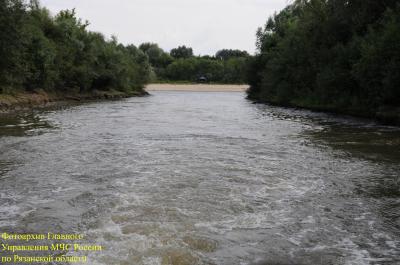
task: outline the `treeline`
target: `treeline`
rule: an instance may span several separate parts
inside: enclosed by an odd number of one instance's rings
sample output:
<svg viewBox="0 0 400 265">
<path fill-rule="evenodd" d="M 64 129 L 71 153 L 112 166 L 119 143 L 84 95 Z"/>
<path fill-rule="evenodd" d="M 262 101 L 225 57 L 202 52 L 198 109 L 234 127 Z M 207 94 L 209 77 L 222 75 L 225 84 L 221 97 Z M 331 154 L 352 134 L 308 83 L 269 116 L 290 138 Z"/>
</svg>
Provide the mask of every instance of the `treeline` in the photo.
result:
<svg viewBox="0 0 400 265">
<path fill-rule="evenodd" d="M 266 25 L 257 31 L 257 43 L 258 53 L 252 60 L 248 75 L 250 86 L 249 97 L 257 100 L 280 104 L 346 112 L 361 115 L 372 116 L 392 110 L 393 116 L 399 117 L 400 93 L 400 0 L 297 0 L 279 13 L 268 19 Z"/>
<path fill-rule="evenodd" d="M 38 1 L 27 2 L 20 0 L 0 0 L 0 92 L 10 92 L 23 90 L 32 91 L 36 89 L 43 89 L 49 91 L 61 91 L 88 92 L 94 90 L 116 90 L 126 92 L 140 91 L 149 79 L 150 67 L 147 56 L 144 52 L 132 45 L 125 46 L 117 42 L 115 38 L 108 40 L 101 34 L 87 30 L 88 23 L 77 18 L 74 10 L 61 12 L 54 16 L 50 15 L 48 10 L 40 6 Z"/>
<path fill-rule="evenodd" d="M 198 82 L 196 81 L 223 83 L 246 83 L 247 66 L 250 55 L 245 51 L 224 49 L 219 51 L 213 56 L 194 56 L 192 48 L 184 46 L 179 47 L 167 52 L 160 48 L 157 44 L 151 43 L 144 43 L 138 47 L 148 56 L 152 69 L 152 81 L 177 81 Z"/>
<path fill-rule="evenodd" d="M 48 91 L 59 91 L 63 93 L 81 93 L 85 92 L 115 90 L 128 93 L 142 90 L 146 83 L 150 81 L 173 81 L 236 83 L 245 83 L 247 62 L 250 56 L 247 52 L 235 50 L 221 50 L 214 56 L 194 56 L 192 48 L 182 46 L 167 52 L 159 48 L 157 44 L 145 43 L 139 46 L 119 44 L 115 37 L 107 39 L 100 33 L 88 31 L 88 21 L 83 21 L 77 17 L 74 10 L 66 10 L 52 16 L 48 10 L 40 5 L 39 0 L 0 0 L 0 93 L 11 93 L 23 91 L 34 91 L 41 89 Z"/>
</svg>

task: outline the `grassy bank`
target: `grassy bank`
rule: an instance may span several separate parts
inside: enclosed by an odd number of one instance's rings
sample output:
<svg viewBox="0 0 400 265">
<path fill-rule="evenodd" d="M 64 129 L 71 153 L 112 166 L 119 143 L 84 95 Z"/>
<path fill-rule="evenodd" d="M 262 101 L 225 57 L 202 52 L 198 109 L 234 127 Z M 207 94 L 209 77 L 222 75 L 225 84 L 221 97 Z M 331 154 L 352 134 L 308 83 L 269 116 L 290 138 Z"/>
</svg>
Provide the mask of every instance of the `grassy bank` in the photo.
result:
<svg viewBox="0 0 400 265">
<path fill-rule="evenodd" d="M 149 94 L 146 91 L 142 90 L 141 91 L 125 92 L 114 90 L 103 91 L 99 90 L 95 90 L 91 92 L 82 93 L 74 92 L 68 92 L 62 93 L 58 91 L 52 92 L 47 92 L 43 90 L 38 90 L 31 92 L 26 92 L 24 91 L 6 94 L 0 94 L 0 113 L 7 113 L 20 110 L 29 109 L 37 107 L 47 106 L 52 104 L 61 102 L 66 101 L 81 101 L 113 99 L 117 99 L 130 97 L 135 96 L 144 96 Z"/>
</svg>

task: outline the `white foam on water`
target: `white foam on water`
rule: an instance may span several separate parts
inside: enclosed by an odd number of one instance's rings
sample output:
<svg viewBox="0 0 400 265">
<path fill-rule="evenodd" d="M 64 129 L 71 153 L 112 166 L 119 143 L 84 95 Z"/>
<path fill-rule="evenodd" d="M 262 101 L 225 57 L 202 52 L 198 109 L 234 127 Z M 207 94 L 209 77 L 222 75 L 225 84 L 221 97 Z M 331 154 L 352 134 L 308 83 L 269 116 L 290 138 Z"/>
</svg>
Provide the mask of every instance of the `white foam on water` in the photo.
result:
<svg viewBox="0 0 400 265">
<path fill-rule="evenodd" d="M 366 250 L 362 249 L 349 238 L 343 238 L 336 246 L 337 248 L 342 249 L 350 255 L 351 256 L 347 256 L 344 265 L 368 265 L 372 259 L 369 252 Z"/>
<path fill-rule="evenodd" d="M 159 257 L 145 257 L 141 260 L 143 260 L 143 265 L 161 265 L 162 263 L 162 259 Z"/>
</svg>

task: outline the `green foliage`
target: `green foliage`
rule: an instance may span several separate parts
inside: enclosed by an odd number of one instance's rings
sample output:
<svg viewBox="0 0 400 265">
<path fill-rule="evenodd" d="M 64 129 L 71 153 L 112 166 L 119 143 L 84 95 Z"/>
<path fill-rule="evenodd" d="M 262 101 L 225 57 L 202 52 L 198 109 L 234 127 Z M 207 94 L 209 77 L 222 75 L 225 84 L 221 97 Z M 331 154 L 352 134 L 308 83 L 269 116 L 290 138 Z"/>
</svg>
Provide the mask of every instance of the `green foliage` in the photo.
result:
<svg viewBox="0 0 400 265">
<path fill-rule="evenodd" d="M 225 83 L 245 83 L 246 81 L 247 76 L 246 75 L 249 57 L 233 57 L 224 61 L 224 70 L 223 79 Z"/>
<path fill-rule="evenodd" d="M 356 79 L 363 89 L 362 93 L 360 97 L 369 104 L 373 104 L 377 106 L 384 105 L 400 106 L 400 70 L 400 4 L 396 8 L 387 10 L 381 22 L 374 27 L 371 27 L 367 35 L 361 42 L 361 59 L 353 66 L 353 72 Z"/>
<path fill-rule="evenodd" d="M 227 60 L 233 58 L 245 58 L 250 56 L 246 51 L 236 50 L 227 49 L 223 49 L 223 50 L 218 51 L 214 57 L 220 60 Z"/>
<path fill-rule="evenodd" d="M 365 115 L 372 115 L 387 105 L 399 107 L 400 103 L 399 91 L 400 75 L 398 70 L 400 66 L 400 15 L 399 1 L 393 0 L 376 1 L 342 0 L 298 0 L 268 20 L 265 26 L 257 31 L 257 43 L 258 53 L 254 58 L 250 58 L 247 74 L 250 85 L 249 98 L 281 104 L 296 105 L 349 112 Z"/>
<path fill-rule="evenodd" d="M 165 67 L 173 61 L 173 58 L 167 53 L 162 50 L 158 45 L 159 44 L 151 43 L 144 43 L 139 46 L 139 49 L 145 53 L 148 56 L 150 64 L 155 68 L 163 68 Z"/>
<path fill-rule="evenodd" d="M 165 73 L 166 78 L 169 80 L 184 81 L 182 80 L 189 81 L 194 81 L 196 78 L 196 63 L 197 63 L 196 59 L 192 58 L 188 59 L 179 59 L 167 66 Z"/>
<path fill-rule="evenodd" d="M 215 60 L 205 59 L 204 58 L 194 58 L 183 59 L 179 59 L 175 61 L 166 68 L 166 76 L 168 80 L 185 81 L 196 81 L 200 77 L 206 77 L 208 81 L 215 82 L 222 80 L 224 68 L 222 63 Z"/>
<path fill-rule="evenodd" d="M 32 0 L 29 4 L 16 0 L 0 0 L 0 56 L 4 59 L 0 60 L 0 87 L 22 88 L 28 90 L 40 89 L 52 90 L 90 91 L 96 89 L 113 89 L 128 92 L 141 89 L 148 80 L 150 69 L 147 56 L 141 51 L 132 45 L 126 47 L 118 43 L 116 39 L 106 40 L 101 34 L 87 31 L 88 22 L 83 22 L 76 17 L 75 9 L 62 11 L 54 17 L 50 15 L 47 9 L 40 7 L 38 1 Z"/>
<path fill-rule="evenodd" d="M 25 13 L 26 15 L 25 7 L 22 1 L 0 0 L 0 78 L 0 83 L 4 86 L 20 86 L 23 81 L 18 78 L 24 70 L 24 65 L 22 61 L 23 53 L 22 49 L 24 45 L 23 30 L 25 19 Z"/>
<path fill-rule="evenodd" d="M 193 49 L 191 48 L 189 48 L 183 45 L 184 46 L 178 46 L 180 47 L 171 50 L 170 55 L 176 59 L 184 58 L 188 58 L 193 57 Z"/>
<path fill-rule="evenodd" d="M 145 43 L 138 46 L 142 51 L 146 53 L 152 66 L 154 72 L 158 79 L 171 82 L 178 81 L 196 82 L 201 78 L 205 78 L 208 82 L 225 83 L 246 83 L 246 74 L 249 56 L 248 52 L 236 50 L 222 50 L 216 53 L 221 57 L 207 56 L 194 56 L 192 48 L 184 46 L 172 49 L 170 53 L 164 52 L 157 44 L 149 43 Z"/>
</svg>

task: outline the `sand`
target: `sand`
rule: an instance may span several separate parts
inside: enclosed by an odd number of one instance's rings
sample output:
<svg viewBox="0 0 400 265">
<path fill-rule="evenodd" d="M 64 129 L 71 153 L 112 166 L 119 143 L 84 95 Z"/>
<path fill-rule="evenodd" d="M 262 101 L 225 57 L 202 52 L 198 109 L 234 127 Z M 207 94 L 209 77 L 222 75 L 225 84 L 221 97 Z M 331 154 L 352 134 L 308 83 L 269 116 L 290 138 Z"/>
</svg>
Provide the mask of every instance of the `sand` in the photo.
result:
<svg viewBox="0 0 400 265">
<path fill-rule="evenodd" d="M 247 90 L 249 86 L 247 85 L 227 85 L 207 84 L 150 84 L 146 87 L 146 91 L 195 91 L 218 92 L 243 92 Z"/>
</svg>

